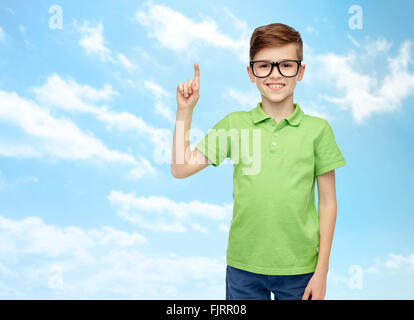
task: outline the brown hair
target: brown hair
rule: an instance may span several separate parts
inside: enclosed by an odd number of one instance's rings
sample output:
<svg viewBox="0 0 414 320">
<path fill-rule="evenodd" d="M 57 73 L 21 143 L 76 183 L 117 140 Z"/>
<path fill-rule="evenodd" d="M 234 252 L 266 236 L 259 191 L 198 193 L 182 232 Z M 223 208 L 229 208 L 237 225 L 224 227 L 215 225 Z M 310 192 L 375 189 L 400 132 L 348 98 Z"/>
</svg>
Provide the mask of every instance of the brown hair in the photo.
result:
<svg viewBox="0 0 414 320">
<path fill-rule="evenodd" d="M 298 60 L 303 60 L 303 44 L 302 39 L 300 33 L 293 28 L 287 25 L 280 23 L 274 23 L 262 26 L 255 29 L 252 34 L 250 41 L 250 49 L 249 53 L 251 61 L 259 50 L 266 48 L 286 45 L 290 43 L 297 43 L 297 52 Z"/>
</svg>

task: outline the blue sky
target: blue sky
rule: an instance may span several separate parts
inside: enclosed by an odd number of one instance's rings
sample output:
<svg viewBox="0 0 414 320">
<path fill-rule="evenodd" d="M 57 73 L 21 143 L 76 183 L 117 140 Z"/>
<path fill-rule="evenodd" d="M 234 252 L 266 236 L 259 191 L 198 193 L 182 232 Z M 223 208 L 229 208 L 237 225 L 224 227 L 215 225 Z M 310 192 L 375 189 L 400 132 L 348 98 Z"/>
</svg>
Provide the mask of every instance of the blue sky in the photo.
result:
<svg viewBox="0 0 414 320">
<path fill-rule="evenodd" d="M 250 82 L 246 71 L 250 35 L 257 26 L 276 22 L 286 23 L 301 32 L 304 43 L 305 76 L 296 88 L 294 99 L 306 113 L 324 118 L 330 123 L 347 165 L 336 170 L 338 213 L 328 278 L 326 299 L 413 299 L 414 257 L 412 188 L 413 174 L 413 101 L 414 83 L 412 21 L 409 14 L 414 8 L 412 1 L 317 1 L 262 1 L 259 6 L 251 2 L 229 1 L 190 2 L 186 1 L 39 1 L 6 1 L 0 3 L 0 298 L 7 299 L 102 299 L 225 299 L 225 254 L 232 211 L 232 163 L 227 161 L 217 168 L 210 166 L 188 179 L 174 179 L 170 172 L 170 154 L 176 107 L 175 95 L 177 84 L 193 77 L 193 63 L 200 64 L 200 98 L 193 115 L 191 143 L 193 147 L 214 124 L 229 112 L 254 108 L 261 98 L 256 86 Z M 348 12 L 351 5 L 358 5 L 362 12 L 362 29 L 351 28 L 349 21 L 356 12 Z M 53 4 L 61 8 L 62 28 L 55 27 Z"/>
</svg>

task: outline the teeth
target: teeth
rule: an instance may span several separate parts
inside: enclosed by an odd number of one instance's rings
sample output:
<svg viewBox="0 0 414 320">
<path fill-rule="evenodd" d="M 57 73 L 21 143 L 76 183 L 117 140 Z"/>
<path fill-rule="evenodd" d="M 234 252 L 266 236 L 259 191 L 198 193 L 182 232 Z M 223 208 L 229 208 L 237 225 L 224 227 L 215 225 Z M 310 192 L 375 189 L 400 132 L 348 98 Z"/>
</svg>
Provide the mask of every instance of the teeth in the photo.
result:
<svg viewBox="0 0 414 320">
<path fill-rule="evenodd" d="M 280 84 L 275 85 L 273 84 L 268 85 L 272 88 L 280 88 L 284 86 L 285 85 L 278 85 Z"/>
</svg>

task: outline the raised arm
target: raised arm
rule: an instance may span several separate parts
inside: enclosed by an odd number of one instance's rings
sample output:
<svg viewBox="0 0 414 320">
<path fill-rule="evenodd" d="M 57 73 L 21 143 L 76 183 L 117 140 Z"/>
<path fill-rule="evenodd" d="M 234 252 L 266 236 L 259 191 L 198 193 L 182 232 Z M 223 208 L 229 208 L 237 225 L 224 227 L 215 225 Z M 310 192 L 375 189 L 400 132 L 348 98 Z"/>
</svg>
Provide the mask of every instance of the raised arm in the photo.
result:
<svg viewBox="0 0 414 320">
<path fill-rule="evenodd" d="M 192 175 L 206 167 L 212 163 L 207 157 L 196 149 L 191 150 L 189 138 L 193 111 L 199 98 L 200 80 L 199 64 L 194 64 L 194 80 L 190 78 L 187 82 L 178 84 L 176 96 L 177 98 L 177 110 L 172 149 L 171 169 L 172 175 L 176 178 L 184 178 Z"/>
</svg>

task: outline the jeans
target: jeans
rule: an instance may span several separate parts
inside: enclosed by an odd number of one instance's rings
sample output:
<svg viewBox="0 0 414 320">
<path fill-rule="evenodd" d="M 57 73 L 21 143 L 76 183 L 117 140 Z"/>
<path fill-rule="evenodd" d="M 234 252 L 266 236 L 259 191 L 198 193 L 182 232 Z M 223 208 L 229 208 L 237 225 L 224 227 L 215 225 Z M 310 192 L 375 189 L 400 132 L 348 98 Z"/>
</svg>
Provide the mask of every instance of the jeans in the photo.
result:
<svg viewBox="0 0 414 320">
<path fill-rule="evenodd" d="M 313 275 L 313 272 L 304 274 L 294 275 L 267 275 L 254 273 L 236 268 L 227 265 L 226 272 L 226 300 L 271 300 L 271 292 L 273 292 L 275 300 L 301 300 L 308 282 Z"/>
</svg>

